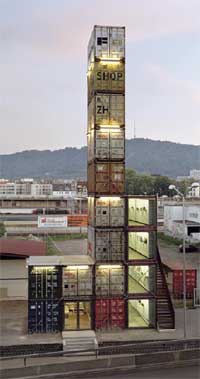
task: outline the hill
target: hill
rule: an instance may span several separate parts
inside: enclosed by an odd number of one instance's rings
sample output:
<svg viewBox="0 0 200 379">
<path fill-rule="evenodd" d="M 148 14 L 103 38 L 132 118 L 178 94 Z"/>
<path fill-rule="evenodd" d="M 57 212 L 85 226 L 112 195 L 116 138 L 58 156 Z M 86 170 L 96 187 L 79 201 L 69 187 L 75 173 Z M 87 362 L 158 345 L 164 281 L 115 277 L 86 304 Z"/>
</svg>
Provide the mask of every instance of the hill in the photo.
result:
<svg viewBox="0 0 200 379">
<path fill-rule="evenodd" d="M 86 170 L 87 160 L 87 148 L 83 147 L 79 149 L 77 148 L 66 147 L 65 149 L 57 150 L 53 151 L 47 150 L 42 151 L 36 150 L 25 151 L 17 153 L 5 155 L 0 155 L 0 177 L 7 178 L 34 177 L 75 178 L 82 178 L 86 177 L 87 169 Z M 135 169 L 136 171 L 159 175 L 166 175 L 170 177 L 174 177 L 182 175 L 189 175 L 190 169 L 200 169 L 200 146 L 189 145 L 163 141 L 157 141 L 140 138 L 135 139 L 126 140 L 126 167 Z"/>
</svg>

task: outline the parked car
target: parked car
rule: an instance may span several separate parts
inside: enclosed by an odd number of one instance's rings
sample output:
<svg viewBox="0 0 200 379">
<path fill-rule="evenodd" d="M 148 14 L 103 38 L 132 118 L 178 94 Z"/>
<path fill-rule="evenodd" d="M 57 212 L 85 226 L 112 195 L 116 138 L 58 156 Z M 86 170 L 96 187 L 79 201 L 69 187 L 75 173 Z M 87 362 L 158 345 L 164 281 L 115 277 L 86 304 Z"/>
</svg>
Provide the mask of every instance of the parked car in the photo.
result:
<svg viewBox="0 0 200 379">
<path fill-rule="evenodd" d="M 194 252 L 199 251 L 199 248 L 197 246 L 189 244 L 186 244 L 185 247 L 185 252 Z M 183 245 L 179 245 L 179 252 L 183 252 Z"/>
</svg>

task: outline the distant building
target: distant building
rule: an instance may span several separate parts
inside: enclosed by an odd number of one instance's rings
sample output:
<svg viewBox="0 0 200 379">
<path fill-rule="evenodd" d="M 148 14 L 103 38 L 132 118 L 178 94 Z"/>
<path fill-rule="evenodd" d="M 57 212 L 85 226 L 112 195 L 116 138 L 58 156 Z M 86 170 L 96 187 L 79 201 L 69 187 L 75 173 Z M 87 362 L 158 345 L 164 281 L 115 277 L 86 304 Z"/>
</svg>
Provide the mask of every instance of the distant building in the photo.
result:
<svg viewBox="0 0 200 379">
<path fill-rule="evenodd" d="M 190 177 L 195 179 L 196 180 L 200 180 L 200 170 L 196 169 L 192 169 L 194 170 L 190 170 Z"/>
<path fill-rule="evenodd" d="M 33 183 L 31 187 L 31 196 L 35 196 L 48 195 L 52 195 L 53 193 L 53 185 L 48 183 Z"/>
<path fill-rule="evenodd" d="M 16 195 L 16 185 L 13 181 L 12 183 L 10 182 L 0 182 L 0 196 L 5 196 Z"/>
<path fill-rule="evenodd" d="M 164 205 L 164 228 L 166 232 L 174 237 L 182 239 L 183 235 L 183 209 L 181 204 L 173 205 Z M 184 231 L 187 241 L 200 241 L 200 204 L 193 205 L 191 204 L 185 204 L 185 220 L 186 218 L 185 227 L 185 231 Z"/>
</svg>

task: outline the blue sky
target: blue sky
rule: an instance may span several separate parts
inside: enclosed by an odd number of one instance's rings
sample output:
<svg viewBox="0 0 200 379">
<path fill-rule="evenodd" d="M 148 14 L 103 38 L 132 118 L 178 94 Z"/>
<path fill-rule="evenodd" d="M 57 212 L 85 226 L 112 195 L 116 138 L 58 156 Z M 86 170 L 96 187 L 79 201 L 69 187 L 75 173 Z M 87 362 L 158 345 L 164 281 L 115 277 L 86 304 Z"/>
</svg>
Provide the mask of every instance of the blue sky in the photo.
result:
<svg viewBox="0 0 200 379">
<path fill-rule="evenodd" d="M 137 137 L 141 137 L 200 145 L 200 0 L 194 0 L 100 0 L 0 0 L 0 114 L 0 153 L 10 153 L 30 149 L 49 149 L 53 150 L 70 146 L 82 147 L 86 142 L 87 105 L 86 81 L 87 53 L 87 43 L 94 24 L 126 25 L 127 40 L 126 45 L 127 59 L 126 134 L 127 138 L 133 137 L 133 127 L 135 119 Z"/>
</svg>

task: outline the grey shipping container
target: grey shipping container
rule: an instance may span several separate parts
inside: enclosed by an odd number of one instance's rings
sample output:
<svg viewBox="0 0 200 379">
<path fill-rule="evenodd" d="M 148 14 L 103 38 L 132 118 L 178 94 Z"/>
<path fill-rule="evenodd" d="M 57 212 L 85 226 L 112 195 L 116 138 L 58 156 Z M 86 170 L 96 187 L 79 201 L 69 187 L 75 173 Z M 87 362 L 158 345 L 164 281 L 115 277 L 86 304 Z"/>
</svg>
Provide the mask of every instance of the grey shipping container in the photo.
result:
<svg viewBox="0 0 200 379">
<path fill-rule="evenodd" d="M 96 266 L 95 283 L 95 291 L 97 296 L 108 296 L 123 295 L 124 291 L 124 267 L 119 265 L 117 266 L 112 265 L 114 266 L 113 267 L 109 266 L 99 265 L 100 266 Z"/>
<path fill-rule="evenodd" d="M 124 233 L 123 229 L 116 230 L 109 230 L 111 229 L 103 230 L 95 229 L 89 226 L 88 231 L 88 252 L 97 262 L 116 261 L 123 261 L 124 259 L 125 244 L 124 243 Z"/>
<path fill-rule="evenodd" d="M 117 227 L 124 226 L 124 218 L 125 206 L 125 202 L 123 198 L 112 196 L 114 197 L 102 197 L 98 198 L 90 197 L 88 199 L 88 211 L 89 225 L 96 227 Z"/>
<path fill-rule="evenodd" d="M 92 267 L 89 267 L 91 266 L 81 268 L 81 266 L 78 268 L 68 266 L 70 267 L 64 267 L 63 270 L 63 295 L 64 297 L 68 297 L 92 295 Z"/>
<path fill-rule="evenodd" d="M 125 27 L 100 26 L 96 25 L 93 30 L 89 41 L 88 48 L 88 65 L 90 66 L 91 63 L 98 59 L 106 60 L 110 60 L 125 59 Z"/>
<path fill-rule="evenodd" d="M 125 132 L 124 128 L 114 128 L 110 129 L 102 128 L 99 130 L 91 130 L 88 134 L 88 161 L 92 161 L 93 159 L 106 160 L 125 160 Z"/>
<path fill-rule="evenodd" d="M 114 94 L 100 94 L 100 93 L 94 96 L 93 96 L 91 101 L 88 107 L 88 132 L 96 126 L 96 125 L 110 128 L 112 126 L 121 126 L 125 124 L 125 99 L 124 95 Z"/>
<path fill-rule="evenodd" d="M 119 61 L 113 62 L 95 62 L 91 64 L 88 70 L 87 76 L 88 80 L 88 98 L 90 102 L 92 96 L 98 92 L 117 93 L 124 93 L 125 89 L 125 64 Z"/>
</svg>

